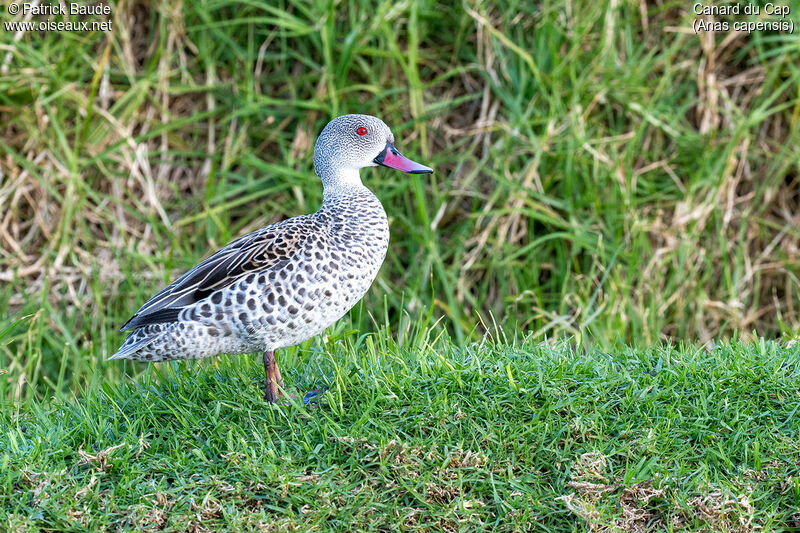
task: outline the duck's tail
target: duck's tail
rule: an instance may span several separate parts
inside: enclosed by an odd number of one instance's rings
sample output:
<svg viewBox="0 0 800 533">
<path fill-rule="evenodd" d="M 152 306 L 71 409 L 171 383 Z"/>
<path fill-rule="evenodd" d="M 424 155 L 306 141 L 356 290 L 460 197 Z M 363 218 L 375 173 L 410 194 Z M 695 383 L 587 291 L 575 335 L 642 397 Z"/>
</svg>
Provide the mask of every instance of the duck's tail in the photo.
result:
<svg viewBox="0 0 800 533">
<path fill-rule="evenodd" d="M 126 359 L 131 358 L 130 356 L 136 352 L 152 344 L 156 339 L 160 337 L 163 332 L 158 333 L 146 336 L 140 339 L 135 339 L 135 335 L 129 336 L 117 352 L 106 359 L 106 361 L 117 359 Z"/>
</svg>

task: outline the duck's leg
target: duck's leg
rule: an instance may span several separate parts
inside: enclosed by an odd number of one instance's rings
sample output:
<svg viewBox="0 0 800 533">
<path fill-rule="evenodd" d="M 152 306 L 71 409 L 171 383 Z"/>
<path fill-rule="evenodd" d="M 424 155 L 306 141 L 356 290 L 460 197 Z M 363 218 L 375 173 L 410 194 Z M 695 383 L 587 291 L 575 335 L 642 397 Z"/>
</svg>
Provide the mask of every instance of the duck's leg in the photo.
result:
<svg viewBox="0 0 800 533">
<path fill-rule="evenodd" d="M 264 352 L 263 357 L 266 380 L 266 389 L 264 399 L 271 403 L 276 403 L 282 394 L 280 390 L 284 385 L 277 363 L 275 356 L 275 351 L 269 350 Z"/>
</svg>

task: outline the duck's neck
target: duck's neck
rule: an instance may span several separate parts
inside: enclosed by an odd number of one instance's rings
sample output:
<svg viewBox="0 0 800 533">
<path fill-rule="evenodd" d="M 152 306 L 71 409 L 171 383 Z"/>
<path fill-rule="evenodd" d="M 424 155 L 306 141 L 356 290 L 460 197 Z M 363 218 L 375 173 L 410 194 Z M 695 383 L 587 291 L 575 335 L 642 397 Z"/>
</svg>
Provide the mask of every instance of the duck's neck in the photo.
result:
<svg viewBox="0 0 800 533">
<path fill-rule="evenodd" d="M 328 168 L 321 171 L 318 168 L 318 174 L 323 184 L 323 201 L 336 197 L 364 190 L 365 188 L 361 181 L 358 169 L 352 168 L 344 168 L 332 169 Z"/>
</svg>

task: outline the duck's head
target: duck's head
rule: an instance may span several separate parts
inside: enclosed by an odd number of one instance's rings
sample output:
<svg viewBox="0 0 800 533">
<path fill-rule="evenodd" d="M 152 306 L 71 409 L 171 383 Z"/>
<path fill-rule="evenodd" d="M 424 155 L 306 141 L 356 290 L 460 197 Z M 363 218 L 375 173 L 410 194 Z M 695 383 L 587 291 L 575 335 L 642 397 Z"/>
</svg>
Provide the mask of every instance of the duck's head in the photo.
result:
<svg viewBox="0 0 800 533">
<path fill-rule="evenodd" d="M 361 168 L 380 165 L 414 174 L 433 173 L 432 169 L 406 158 L 394 146 L 394 137 L 388 126 L 381 120 L 374 116 L 358 114 L 342 115 L 328 123 L 316 141 L 314 156 L 315 170 L 325 186 L 337 184 L 360 183 L 358 172 Z"/>
</svg>

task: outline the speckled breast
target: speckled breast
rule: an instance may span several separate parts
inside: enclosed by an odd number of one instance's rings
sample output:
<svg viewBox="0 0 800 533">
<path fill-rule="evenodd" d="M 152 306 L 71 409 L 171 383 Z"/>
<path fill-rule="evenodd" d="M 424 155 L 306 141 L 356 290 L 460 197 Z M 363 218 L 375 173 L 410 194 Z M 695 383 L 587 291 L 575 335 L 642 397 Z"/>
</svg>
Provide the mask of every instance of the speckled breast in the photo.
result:
<svg viewBox="0 0 800 533">
<path fill-rule="evenodd" d="M 234 327 L 239 329 L 234 336 L 244 339 L 254 348 L 262 350 L 277 349 L 294 345 L 320 333 L 340 318 L 360 300 L 372 284 L 383 262 L 388 247 L 389 231 L 386 213 L 378 200 L 366 187 L 356 192 L 333 198 L 327 198 L 321 209 L 313 215 L 315 229 L 294 258 L 261 275 L 248 277 L 230 289 L 254 295 L 255 304 L 243 309 Z M 249 304 L 252 300 L 252 296 L 243 300 Z"/>
</svg>

